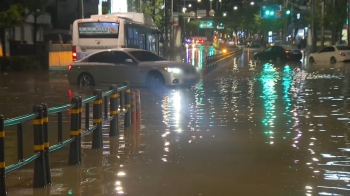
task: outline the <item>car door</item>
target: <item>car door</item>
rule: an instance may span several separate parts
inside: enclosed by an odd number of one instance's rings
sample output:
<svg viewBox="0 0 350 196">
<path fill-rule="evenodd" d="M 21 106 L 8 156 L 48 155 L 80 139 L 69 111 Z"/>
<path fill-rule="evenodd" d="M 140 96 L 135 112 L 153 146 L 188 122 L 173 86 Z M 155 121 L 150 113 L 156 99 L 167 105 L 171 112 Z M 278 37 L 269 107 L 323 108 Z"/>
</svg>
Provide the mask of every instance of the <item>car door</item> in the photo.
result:
<svg viewBox="0 0 350 196">
<path fill-rule="evenodd" d="M 330 57 L 329 58 L 330 54 L 330 48 L 332 47 L 325 47 L 319 51 L 315 56 L 317 58 L 313 58 L 316 60 L 314 61 L 324 62 L 328 59 L 329 61 Z"/>
<path fill-rule="evenodd" d="M 270 60 L 271 58 L 272 47 L 270 47 L 266 48 L 261 54 L 261 58 L 260 56 L 261 60 Z"/>
<path fill-rule="evenodd" d="M 275 60 L 277 59 L 277 57 L 281 59 L 279 60 L 286 60 L 286 53 L 285 49 L 279 46 L 273 46 L 272 49 L 273 56 L 272 59 Z"/>
<path fill-rule="evenodd" d="M 112 74 L 113 72 L 113 82 L 120 84 L 126 81 L 128 81 L 131 83 L 138 83 L 138 78 L 136 74 L 134 73 L 137 73 L 137 64 L 135 60 L 128 54 L 122 51 L 114 51 L 114 65 L 111 71 Z"/>
<path fill-rule="evenodd" d="M 96 83 L 110 83 L 111 77 L 111 76 L 109 73 L 110 68 L 113 66 L 113 63 L 111 63 L 110 52 L 108 51 L 103 51 L 105 52 L 101 52 L 91 55 L 88 60 L 89 62 L 88 66 L 85 68 L 93 77 Z"/>
</svg>

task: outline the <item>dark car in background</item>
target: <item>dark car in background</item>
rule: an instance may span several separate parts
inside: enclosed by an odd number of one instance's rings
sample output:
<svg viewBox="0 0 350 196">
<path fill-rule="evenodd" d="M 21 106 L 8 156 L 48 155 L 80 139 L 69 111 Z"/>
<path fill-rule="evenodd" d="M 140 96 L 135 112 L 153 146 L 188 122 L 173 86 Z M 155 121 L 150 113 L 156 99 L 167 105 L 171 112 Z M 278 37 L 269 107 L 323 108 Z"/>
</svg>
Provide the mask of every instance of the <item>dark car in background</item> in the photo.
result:
<svg viewBox="0 0 350 196">
<path fill-rule="evenodd" d="M 262 51 L 254 54 L 254 60 L 272 60 L 277 61 L 275 60 L 288 61 L 300 61 L 302 58 L 302 54 L 301 50 L 297 49 L 293 49 L 295 48 L 292 46 L 271 46 L 273 47 L 268 47 Z"/>
<path fill-rule="evenodd" d="M 259 48 L 260 46 L 260 44 L 258 42 L 254 41 L 249 41 L 246 43 L 246 47 L 255 48 Z"/>
</svg>

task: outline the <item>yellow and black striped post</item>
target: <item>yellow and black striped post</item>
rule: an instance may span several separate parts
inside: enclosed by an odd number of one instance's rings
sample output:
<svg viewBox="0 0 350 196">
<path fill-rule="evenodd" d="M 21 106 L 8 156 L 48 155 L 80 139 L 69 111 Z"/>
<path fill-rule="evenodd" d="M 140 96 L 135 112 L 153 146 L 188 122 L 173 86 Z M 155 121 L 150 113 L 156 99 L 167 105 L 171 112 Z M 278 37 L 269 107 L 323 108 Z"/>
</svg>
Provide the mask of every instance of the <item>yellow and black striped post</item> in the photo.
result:
<svg viewBox="0 0 350 196">
<path fill-rule="evenodd" d="M 2 115 L 0 115 L 0 195 L 6 195 L 6 187 L 5 178 L 6 180 L 5 171 L 5 166 L 6 168 L 5 159 L 5 138 L 4 121 L 4 116 Z"/>
<path fill-rule="evenodd" d="M 118 90 L 118 86 L 116 85 L 112 85 L 111 87 L 110 85 L 110 90 L 113 90 L 113 92 L 110 97 L 110 114 L 111 118 L 113 115 L 113 119 L 110 122 L 110 131 L 109 135 L 110 137 L 119 136 L 119 127 L 118 122 L 119 116 L 118 103 L 119 97 Z"/>
<path fill-rule="evenodd" d="M 43 108 L 43 127 L 44 145 L 44 158 L 45 162 L 46 180 L 47 184 L 51 184 L 51 180 L 50 163 L 49 150 L 50 144 L 49 146 L 48 125 L 48 108 L 47 104 L 43 104 L 45 103 L 41 104 Z"/>
<path fill-rule="evenodd" d="M 70 137 L 75 139 L 74 140 L 70 145 L 69 156 L 68 164 L 71 165 L 77 165 L 80 163 L 79 160 L 79 147 L 78 137 L 80 133 L 79 126 L 79 98 L 77 97 L 75 97 L 71 99 L 71 104 L 75 106 L 71 109 L 71 122 Z"/>
<path fill-rule="evenodd" d="M 92 148 L 95 149 L 101 148 L 103 147 L 102 138 L 102 91 L 98 89 L 95 89 L 93 93 L 94 96 L 96 96 L 96 98 L 93 102 L 93 125 L 96 125 L 97 127 L 93 132 L 92 144 Z"/>
<path fill-rule="evenodd" d="M 45 164 L 44 155 L 44 146 L 43 125 L 43 106 L 41 105 L 35 105 L 33 108 L 33 113 L 36 113 L 37 115 L 35 119 L 33 119 L 34 139 L 34 151 L 35 153 L 39 153 L 39 157 L 34 161 L 34 171 L 33 188 L 41 188 L 46 187 L 47 183 L 46 178 Z"/>
<path fill-rule="evenodd" d="M 79 133 L 77 137 L 78 147 L 78 153 L 79 163 L 83 162 L 82 161 L 81 146 L 81 137 L 82 139 L 81 135 L 83 131 L 82 128 L 82 97 L 80 96 L 76 97 L 78 98 L 78 127 Z"/>
<path fill-rule="evenodd" d="M 129 82 L 125 82 L 124 85 L 128 87 L 126 88 L 124 96 L 125 96 L 125 109 L 127 110 L 125 114 L 124 121 L 124 127 L 131 127 L 131 105 L 130 84 Z"/>
</svg>

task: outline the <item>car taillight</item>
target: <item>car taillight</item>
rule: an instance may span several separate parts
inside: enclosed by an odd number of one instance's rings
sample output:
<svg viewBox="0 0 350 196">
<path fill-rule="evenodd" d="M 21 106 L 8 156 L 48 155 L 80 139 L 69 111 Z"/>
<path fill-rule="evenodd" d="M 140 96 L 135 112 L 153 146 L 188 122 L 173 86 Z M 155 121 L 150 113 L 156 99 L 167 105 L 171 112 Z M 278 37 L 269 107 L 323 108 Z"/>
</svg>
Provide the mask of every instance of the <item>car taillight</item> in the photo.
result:
<svg viewBox="0 0 350 196">
<path fill-rule="evenodd" d="M 342 56 L 346 56 L 346 54 L 342 52 L 340 52 L 341 57 Z"/>
<path fill-rule="evenodd" d="M 72 65 L 69 65 L 68 67 L 68 71 L 70 71 L 72 69 Z"/>
<path fill-rule="evenodd" d="M 284 51 L 288 54 L 289 54 L 289 51 Z"/>
<path fill-rule="evenodd" d="M 77 58 L 76 46 L 73 46 L 72 49 L 72 58 L 74 62 L 75 60 L 76 62 Z"/>
</svg>

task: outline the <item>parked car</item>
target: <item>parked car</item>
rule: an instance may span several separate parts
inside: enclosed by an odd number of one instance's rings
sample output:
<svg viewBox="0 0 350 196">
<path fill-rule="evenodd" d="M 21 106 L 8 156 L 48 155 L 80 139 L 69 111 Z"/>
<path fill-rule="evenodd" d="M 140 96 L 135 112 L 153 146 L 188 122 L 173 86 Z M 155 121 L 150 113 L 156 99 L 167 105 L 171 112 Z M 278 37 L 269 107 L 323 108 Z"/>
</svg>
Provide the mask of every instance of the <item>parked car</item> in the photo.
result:
<svg viewBox="0 0 350 196">
<path fill-rule="evenodd" d="M 329 62 L 332 64 L 336 63 L 337 61 L 341 62 L 346 61 L 350 61 L 350 47 L 348 46 L 328 46 L 321 49 L 321 50 L 315 53 L 311 53 L 309 57 L 309 61 L 310 63 L 319 62 Z"/>
<path fill-rule="evenodd" d="M 75 85 L 84 85 L 88 86 L 110 84 L 119 84 L 128 81 L 133 85 L 138 85 L 151 87 L 168 86 L 189 86 L 195 84 L 199 79 L 199 74 L 195 67 L 189 64 L 180 62 L 169 61 L 151 52 L 145 50 L 128 48 L 122 48 L 120 49 L 102 50 L 71 64 L 68 69 L 68 79 L 70 84 Z"/>
<path fill-rule="evenodd" d="M 249 41 L 251 42 L 247 42 L 246 47 L 255 48 L 259 48 L 260 46 L 260 44 L 258 42 L 254 41 Z"/>
<path fill-rule="evenodd" d="M 289 46 L 271 46 L 273 47 L 268 47 L 262 51 L 254 54 L 254 59 L 257 60 L 273 60 L 292 61 L 300 61 L 302 58 L 302 54 L 301 50 L 297 49 L 290 48 Z"/>
</svg>

